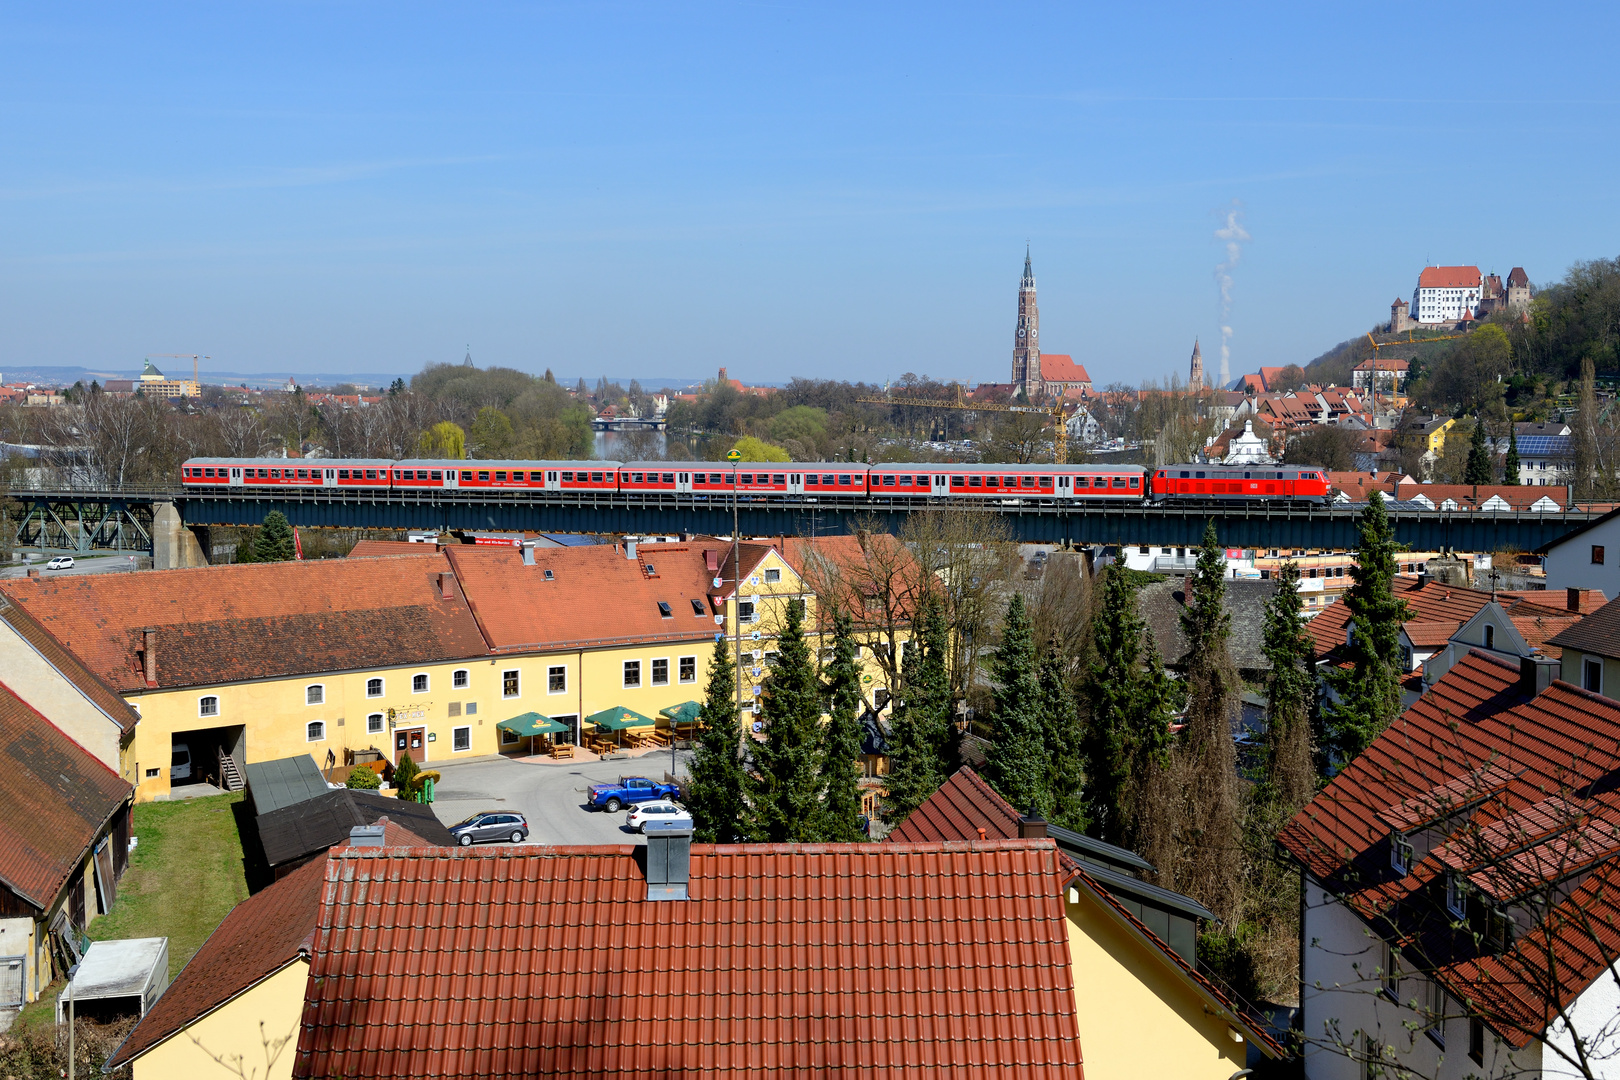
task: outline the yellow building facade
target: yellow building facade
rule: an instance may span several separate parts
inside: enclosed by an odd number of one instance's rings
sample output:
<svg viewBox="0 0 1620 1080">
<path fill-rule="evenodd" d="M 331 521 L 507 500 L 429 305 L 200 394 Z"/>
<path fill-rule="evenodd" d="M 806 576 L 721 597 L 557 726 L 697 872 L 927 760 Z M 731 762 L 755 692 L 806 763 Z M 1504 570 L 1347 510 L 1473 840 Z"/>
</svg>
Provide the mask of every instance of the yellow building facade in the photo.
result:
<svg viewBox="0 0 1620 1080">
<path fill-rule="evenodd" d="M 290 1080 L 296 1056 L 298 1032 L 309 968 L 307 958 L 299 957 L 134 1057 L 131 1063 L 134 1080 L 170 1080 L 174 1078 L 236 1075 L 265 1080 Z"/>
</svg>

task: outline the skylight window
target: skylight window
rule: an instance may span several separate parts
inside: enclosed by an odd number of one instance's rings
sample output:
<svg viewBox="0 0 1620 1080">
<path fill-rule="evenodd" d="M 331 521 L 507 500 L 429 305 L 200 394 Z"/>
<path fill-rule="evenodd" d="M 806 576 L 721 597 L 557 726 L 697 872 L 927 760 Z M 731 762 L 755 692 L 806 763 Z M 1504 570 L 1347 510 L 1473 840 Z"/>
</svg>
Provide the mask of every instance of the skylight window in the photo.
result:
<svg viewBox="0 0 1620 1080">
<path fill-rule="evenodd" d="M 667 602 L 659 601 L 657 604 L 661 617 L 666 618 L 672 618 L 672 613 L 671 606 Z"/>
<path fill-rule="evenodd" d="M 544 580 L 549 581 L 554 580 L 554 574 L 552 569 L 544 569 Z"/>
<path fill-rule="evenodd" d="M 690 602 L 695 616 L 701 618 L 706 617 L 706 613 L 703 601 L 699 599 L 691 599 Z"/>
</svg>

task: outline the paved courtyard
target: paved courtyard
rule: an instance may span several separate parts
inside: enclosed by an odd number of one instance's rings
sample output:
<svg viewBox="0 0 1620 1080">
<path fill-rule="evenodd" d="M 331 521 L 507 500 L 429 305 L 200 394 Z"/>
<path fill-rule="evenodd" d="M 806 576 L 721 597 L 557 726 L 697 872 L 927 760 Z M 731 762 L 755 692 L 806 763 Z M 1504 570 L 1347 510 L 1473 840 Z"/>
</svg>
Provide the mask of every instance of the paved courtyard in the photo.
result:
<svg viewBox="0 0 1620 1080">
<path fill-rule="evenodd" d="M 613 761 L 531 763 L 514 759 L 490 759 L 450 765 L 435 763 L 443 778 L 436 788 L 433 810 L 447 826 L 481 811 L 504 810 L 522 812 L 530 824 L 529 843 L 577 845 L 643 842 L 641 836 L 623 827 L 627 811 L 611 814 L 585 808 L 585 790 L 590 783 L 615 780 L 621 776 L 642 776 L 661 781 L 671 769 L 671 752 L 665 749 L 627 760 Z M 690 753 L 679 752 L 681 777 L 687 775 Z"/>
</svg>

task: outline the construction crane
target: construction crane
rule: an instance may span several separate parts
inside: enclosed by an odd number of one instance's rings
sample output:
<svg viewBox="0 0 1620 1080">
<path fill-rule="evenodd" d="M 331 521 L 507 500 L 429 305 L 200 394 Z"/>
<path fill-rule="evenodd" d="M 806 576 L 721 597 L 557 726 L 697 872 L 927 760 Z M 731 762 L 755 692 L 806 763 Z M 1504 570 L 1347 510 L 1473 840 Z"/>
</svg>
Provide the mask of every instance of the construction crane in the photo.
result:
<svg viewBox="0 0 1620 1080">
<path fill-rule="evenodd" d="M 1406 340 L 1379 343 L 1369 331 L 1366 335 L 1374 352 L 1372 359 L 1374 365 L 1370 380 L 1371 392 L 1374 416 L 1377 408 L 1378 365 L 1381 357 L 1379 350 L 1384 347 L 1395 346 L 1421 345 L 1429 342 L 1451 340 L 1464 336 L 1458 334 L 1444 335 L 1414 339 L 1412 335 L 1413 331 L 1408 328 Z"/>
<path fill-rule="evenodd" d="M 199 356 L 195 354 L 147 354 L 145 359 L 161 358 L 168 359 L 192 359 L 194 368 L 194 376 L 192 381 L 200 387 L 199 366 Z"/>
<path fill-rule="evenodd" d="M 856 398 L 857 402 L 893 406 L 908 406 L 924 408 L 995 412 L 1028 413 L 1043 415 L 1056 420 L 1054 439 L 1054 462 L 1060 464 L 1066 463 L 1067 455 L 1066 420 L 1061 399 L 1055 402 L 1051 408 L 983 403 L 975 404 L 964 400 L 962 386 L 956 384 L 956 401 L 909 397 Z"/>
</svg>

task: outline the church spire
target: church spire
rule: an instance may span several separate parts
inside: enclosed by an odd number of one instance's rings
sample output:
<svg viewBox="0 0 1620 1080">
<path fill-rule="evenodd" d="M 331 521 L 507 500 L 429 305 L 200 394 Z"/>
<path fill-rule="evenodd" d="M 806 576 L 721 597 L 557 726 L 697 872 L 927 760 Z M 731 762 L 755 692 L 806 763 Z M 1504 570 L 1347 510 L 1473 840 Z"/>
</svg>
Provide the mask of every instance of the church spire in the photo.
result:
<svg viewBox="0 0 1620 1080">
<path fill-rule="evenodd" d="M 1026 289 L 1033 290 L 1035 287 L 1035 281 L 1033 273 L 1030 253 L 1028 245 L 1026 245 L 1026 259 L 1020 286 L 1021 290 Z"/>
<path fill-rule="evenodd" d="M 1205 382 L 1200 346 L 1197 338 L 1195 336 L 1195 345 L 1191 357 L 1188 384 L 1190 389 L 1196 390 L 1204 388 Z"/>
</svg>

